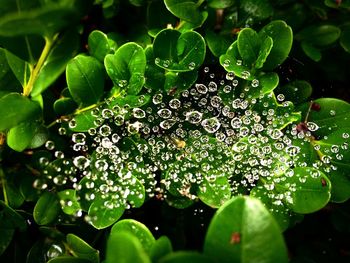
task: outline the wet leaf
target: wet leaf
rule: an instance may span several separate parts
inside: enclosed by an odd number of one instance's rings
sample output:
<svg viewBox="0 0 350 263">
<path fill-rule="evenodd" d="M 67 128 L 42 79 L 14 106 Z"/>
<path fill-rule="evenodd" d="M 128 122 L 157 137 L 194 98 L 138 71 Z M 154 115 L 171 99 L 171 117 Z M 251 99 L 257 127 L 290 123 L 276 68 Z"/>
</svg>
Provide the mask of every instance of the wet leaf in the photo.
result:
<svg viewBox="0 0 350 263">
<path fill-rule="evenodd" d="M 182 72 L 187 71 L 191 71 L 199 68 L 204 61 L 206 49 L 205 42 L 203 38 L 199 33 L 192 31 L 188 31 L 184 33 L 180 33 L 179 31 L 171 29 L 165 29 L 158 33 L 154 41 L 153 47 L 153 51 L 155 59 L 155 64 L 160 67 L 167 70 L 172 71 Z"/>
<path fill-rule="evenodd" d="M 216 176 L 215 180 L 209 180 L 205 178 L 199 187 L 199 190 L 197 191 L 197 195 L 202 202 L 212 207 L 216 208 L 220 207 L 220 206 L 231 198 L 231 191 L 230 186 L 226 177 L 222 177 Z"/>
<path fill-rule="evenodd" d="M 73 234 L 68 234 L 66 238 L 67 239 L 67 243 L 72 252 L 79 258 L 89 260 L 89 262 L 95 263 L 99 263 L 100 262 L 99 257 L 99 251 L 90 246 L 90 245 L 83 240 L 77 236 Z"/>
<path fill-rule="evenodd" d="M 41 111 L 40 107 L 37 103 L 32 101 L 28 98 L 21 95 L 17 93 L 10 93 L 0 98 L 0 131 L 8 129 L 15 126 L 23 121 L 37 118 Z"/>
<path fill-rule="evenodd" d="M 271 70 L 282 64 L 285 59 L 287 58 L 292 46 L 293 40 L 293 33 L 291 27 L 287 25 L 284 21 L 278 20 L 271 22 L 262 28 L 258 35 L 262 39 L 269 37 L 271 37 L 273 41 L 273 46 L 271 50 L 269 55 L 264 64 L 263 69 L 267 70 Z"/>
<path fill-rule="evenodd" d="M 167 255 L 159 260 L 159 263 L 207 263 L 214 262 L 208 256 L 198 253 L 200 252 L 184 251 L 177 251 Z"/>
<path fill-rule="evenodd" d="M 118 49 L 114 55 L 110 54 L 106 56 L 104 62 L 107 73 L 113 82 L 115 86 L 126 90 L 127 94 L 134 95 L 138 94 L 141 90 L 145 82 L 145 78 L 144 75 L 146 67 L 146 58 L 145 53 L 141 46 L 132 42 L 128 42 L 130 43 L 125 44 L 118 48 Z"/>
<path fill-rule="evenodd" d="M 321 60 L 322 56 L 321 51 L 317 48 L 315 47 L 311 44 L 307 42 L 303 41 L 301 44 L 301 46 L 306 55 L 313 60 L 317 62 L 319 62 Z"/>
<path fill-rule="evenodd" d="M 61 207 L 64 213 L 68 214 L 69 215 L 75 215 L 81 208 L 76 196 L 76 191 L 72 189 L 67 189 L 62 191 L 61 191 L 57 194 L 60 200 Z"/>
<path fill-rule="evenodd" d="M 135 220 L 131 219 L 124 219 L 114 224 L 111 230 L 111 235 L 117 234 L 121 232 L 126 232 L 130 233 L 136 237 L 140 242 L 145 252 L 149 254 L 151 250 L 155 243 L 155 239 L 154 237 L 148 228 L 143 224 Z"/>
<path fill-rule="evenodd" d="M 109 39 L 107 35 L 102 32 L 98 30 L 95 30 L 89 34 L 88 41 L 88 46 L 90 55 L 96 58 L 100 61 L 103 62 L 106 55 L 111 53 L 117 49 L 117 45 L 113 40 Z"/>
<path fill-rule="evenodd" d="M 262 20 L 272 16 L 273 13 L 273 9 L 271 3 L 267 0 L 241 0 L 240 3 L 240 8 L 246 13 L 250 16 L 257 20 Z"/>
<path fill-rule="evenodd" d="M 143 248 L 139 240 L 132 234 L 128 232 L 123 231 L 114 233 L 109 236 L 107 243 L 105 263 L 125 262 L 125 263 L 129 262 L 140 263 L 147 263 L 151 262 L 149 258 Z"/>
<path fill-rule="evenodd" d="M 235 197 L 223 205 L 215 214 L 210 224 L 205 238 L 204 247 L 204 254 L 209 256 L 217 261 L 224 262 L 272 262 L 288 262 L 287 252 L 280 229 L 272 216 L 258 199 L 247 197 Z"/>
<path fill-rule="evenodd" d="M 91 220 L 91 223 L 95 228 L 100 229 L 106 228 L 114 223 L 123 215 L 125 208 L 122 204 L 118 207 L 111 209 L 107 207 L 106 208 L 105 202 L 108 200 L 103 200 L 102 198 L 98 197 L 92 202 L 92 203 L 88 211 L 88 214 Z"/>
<path fill-rule="evenodd" d="M 198 1 L 192 0 L 165 0 L 164 2 L 168 10 L 177 17 L 189 22 L 193 24 L 201 25 L 203 22 L 203 15 L 198 8 L 200 7 L 197 4 Z"/>
<path fill-rule="evenodd" d="M 66 77 L 69 90 L 72 97 L 79 105 L 84 106 L 88 106 L 95 103 L 99 101 L 103 94 L 104 84 L 104 74 L 102 66 L 100 62 L 96 58 L 79 54 L 68 63 L 66 70 Z"/>
<path fill-rule="evenodd" d="M 335 26 L 331 25 L 321 25 L 319 26 L 313 25 L 305 28 L 301 31 L 296 34 L 295 38 L 300 41 L 304 41 L 308 43 L 313 46 L 320 47 L 329 45 L 335 42 L 340 36 L 341 32 L 339 28 Z"/>
<path fill-rule="evenodd" d="M 41 195 L 34 208 L 33 214 L 35 222 L 40 225 L 47 225 L 51 223 L 56 219 L 59 214 L 60 210 L 60 205 L 59 200 L 55 194 L 50 192 L 46 192 Z"/>
</svg>

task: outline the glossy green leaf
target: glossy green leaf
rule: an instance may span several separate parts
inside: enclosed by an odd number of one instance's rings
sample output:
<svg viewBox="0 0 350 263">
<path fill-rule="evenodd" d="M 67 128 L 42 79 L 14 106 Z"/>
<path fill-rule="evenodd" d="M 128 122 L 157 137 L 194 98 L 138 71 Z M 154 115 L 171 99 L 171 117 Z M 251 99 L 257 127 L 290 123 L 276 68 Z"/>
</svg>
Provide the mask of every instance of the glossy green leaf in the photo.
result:
<svg viewBox="0 0 350 263">
<path fill-rule="evenodd" d="M 235 41 L 228 49 L 225 54 L 220 56 L 220 64 L 224 67 L 226 71 L 230 72 L 234 72 L 238 77 L 242 78 L 243 74 L 244 75 L 246 76 L 245 72 L 249 72 L 250 68 L 249 68 L 244 65 L 243 64 L 242 59 L 240 56 L 237 45 L 237 41 Z M 253 80 L 253 75 L 252 77 L 249 73 L 248 79 Z"/>
<path fill-rule="evenodd" d="M 106 201 L 101 198 L 97 197 L 92 203 L 88 211 L 88 217 L 89 215 L 91 221 L 90 222 L 95 228 L 100 229 L 106 228 L 114 223 L 123 215 L 125 208 L 124 206 L 120 205 L 119 207 L 111 209 L 107 207 L 106 207 L 105 203 Z"/>
<path fill-rule="evenodd" d="M 73 257 L 65 256 L 60 256 L 62 257 L 57 257 L 49 260 L 47 263 L 91 263 L 91 261 L 87 259 Z"/>
<path fill-rule="evenodd" d="M 241 0 L 240 3 L 240 8 L 247 14 L 257 20 L 262 20 L 272 16 L 273 12 L 273 8 L 269 0 Z"/>
<path fill-rule="evenodd" d="M 296 104 L 299 104 L 304 102 L 308 100 L 312 93 L 312 87 L 309 82 L 308 82 L 304 80 L 294 80 L 281 87 L 276 89 L 276 94 L 282 94 L 285 96 L 285 100 L 290 101 L 291 101 Z"/>
<path fill-rule="evenodd" d="M 142 206 L 145 200 L 146 194 L 144 185 L 135 177 L 133 176 L 130 181 L 130 183 L 128 189 L 131 191 L 127 198 L 127 201 L 134 207 L 138 208 Z"/>
<path fill-rule="evenodd" d="M 99 61 L 103 62 L 106 55 L 110 53 L 115 50 L 117 46 L 115 42 L 113 40 L 109 39 L 107 35 L 102 32 L 98 30 L 95 30 L 89 34 L 88 41 L 88 46 L 90 55 L 98 59 Z"/>
<path fill-rule="evenodd" d="M 23 195 L 19 190 L 19 188 L 15 182 L 7 181 L 6 187 L 6 191 L 9 205 L 11 208 L 18 208 L 23 204 L 24 200 L 25 199 Z"/>
<path fill-rule="evenodd" d="M 28 147 L 31 149 L 39 148 L 40 147 L 45 144 L 48 139 L 49 135 L 48 129 L 42 124 L 37 126 L 33 137 Z"/>
<path fill-rule="evenodd" d="M 281 231 L 272 216 L 258 199 L 247 197 L 235 197 L 226 203 L 216 212 L 210 224 L 205 238 L 204 249 L 204 253 L 213 259 L 220 262 L 263 262 L 267 263 L 284 262 L 288 262 L 287 250 L 283 240 Z"/>
<path fill-rule="evenodd" d="M 193 31 L 189 31 L 184 33 L 180 33 L 179 31 L 171 29 L 166 29 L 158 33 L 154 41 L 153 47 L 153 51 L 155 59 L 155 64 L 160 67 L 170 71 L 176 71 L 181 72 L 194 70 L 200 67 L 204 61 L 205 56 L 206 48 L 205 42 L 202 36 L 198 33 Z"/>
<path fill-rule="evenodd" d="M 159 260 L 159 263 L 207 263 L 214 262 L 208 256 L 198 253 L 200 252 L 184 251 L 176 251 L 178 252 L 171 253 L 167 255 Z"/>
<path fill-rule="evenodd" d="M 55 101 L 53 106 L 55 113 L 61 116 L 67 115 L 73 113 L 78 107 L 77 103 L 71 98 L 61 98 Z"/>
<path fill-rule="evenodd" d="M 313 105 L 310 109 L 310 103 L 306 103 L 302 104 L 299 108 L 303 113 L 304 118 L 308 113 L 308 121 L 316 123 L 319 127 L 314 133 L 319 136 L 324 136 L 333 132 L 337 130 L 337 129 L 350 127 L 350 104 L 342 100 L 331 98 L 321 98 L 313 101 Z"/>
<path fill-rule="evenodd" d="M 341 31 L 338 27 L 331 25 L 323 25 L 317 26 L 314 25 L 307 27 L 298 33 L 295 37 L 296 39 L 300 41 L 304 41 L 312 45 L 317 47 L 321 47 L 329 45 L 333 43 L 340 37 Z"/>
<path fill-rule="evenodd" d="M 71 60 L 68 64 L 66 70 L 66 77 L 69 90 L 73 98 L 79 105 L 86 106 L 93 104 L 99 101 L 103 94 L 104 84 L 104 74 L 102 66 L 100 62 L 95 58 L 89 56 L 85 56 L 80 54 Z"/>
<path fill-rule="evenodd" d="M 131 219 L 124 219 L 114 224 L 111 230 L 111 235 L 117 234 L 124 231 L 128 232 L 132 234 L 136 237 L 137 237 L 141 244 L 145 252 L 149 254 L 152 248 L 155 243 L 155 239 L 154 237 L 148 228 L 143 224 L 135 220 Z"/>
<path fill-rule="evenodd" d="M 231 38 L 227 36 L 223 36 L 219 34 L 215 34 L 213 31 L 209 30 L 207 30 L 205 35 L 205 39 L 208 47 L 213 54 L 214 56 L 219 57 L 223 54 L 225 54 L 226 51 L 229 47 L 232 41 L 232 39 Z"/>
<path fill-rule="evenodd" d="M 7 135 L 7 142 L 8 146 L 17 151 L 20 152 L 24 150 L 30 145 L 38 126 L 35 122 L 23 122 L 18 125 L 10 129 Z"/>
<path fill-rule="evenodd" d="M 229 7 L 237 3 L 237 0 L 208 0 L 208 6 L 212 8 L 221 9 Z"/>
<path fill-rule="evenodd" d="M 167 93 L 172 94 L 178 94 L 185 90 L 189 89 L 196 81 L 198 77 L 198 72 L 194 71 L 189 71 L 191 72 L 178 72 L 180 73 L 169 72 L 165 74 L 165 78 L 164 89 Z"/>
<path fill-rule="evenodd" d="M 246 66 L 251 67 L 255 62 L 257 59 L 260 49 L 260 37 L 259 39 L 257 32 L 250 28 L 244 28 L 239 34 L 237 40 L 237 47 L 240 54 L 242 58 L 243 62 Z"/>
<path fill-rule="evenodd" d="M 151 262 L 149 258 L 143 248 L 139 240 L 132 234 L 128 232 L 123 231 L 121 232 L 114 233 L 109 236 L 107 242 L 105 263 L 113 263 L 118 262 L 123 263 L 127 263 L 131 262 L 136 263 L 149 263 Z"/>
<path fill-rule="evenodd" d="M 57 79 L 64 71 L 68 62 L 73 58 L 77 51 L 79 46 L 79 35 L 75 30 L 71 30 L 66 32 L 63 36 L 56 41 L 53 47 L 47 57 L 43 66 L 40 71 L 32 89 L 31 96 L 36 96 L 40 94 L 44 91 L 57 80 Z"/>
<path fill-rule="evenodd" d="M 216 208 L 220 207 L 220 206 L 231 198 L 231 191 L 230 186 L 226 177 L 221 177 L 217 176 L 214 180 L 208 180 L 206 177 L 200 185 L 197 194 L 197 195 L 202 202 L 212 207 Z"/>
<path fill-rule="evenodd" d="M 321 51 L 317 48 L 315 47 L 311 44 L 307 42 L 303 41 L 301 44 L 302 49 L 307 56 L 313 60 L 317 62 L 319 62 L 321 60 L 322 56 Z"/>
<path fill-rule="evenodd" d="M 70 24 L 75 22 L 79 17 L 76 11 L 71 6 L 67 6 L 56 4 L 51 2 L 50 5 L 46 5 L 43 7 L 30 10 L 22 10 L 19 12 L 8 13 L 2 16 L 0 20 L 0 35 L 7 36 L 11 36 L 28 35 L 35 34 L 52 37 L 56 33 Z"/>
<path fill-rule="evenodd" d="M 32 119 L 37 118 L 40 112 L 40 108 L 38 104 L 32 101 L 28 98 L 21 95 L 17 93 L 10 93 L 0 98 L 0 131 L 8 129 L 15 126 L 23 121 Z"/>
<path fill-rule="evenodd" d="M 291 27 L 287 25 L 284 21 L 277 20 L 271 22 L 263 27 L 259 33 L 260 38 L 264 39 L 268 36 L 272 38 L 273 42 L 273 46 L 267 59 L 263 67 L 263 69 L 267 70 L 271 70 L 282 64 L 285 59 L 287 58 L 292 46 L 293 40 L 293 33 Z"/>
<path fill-rule="evenodd" d="M 12 229 L 0 228 L 0 255 L 4 254 L 3 253 L 11 242 L 15 231 Z"/>
<path fill-rule="evenodd" d="M 340 40 L 340 44 L 346 52 L 350 53 L 350 26 L 348 26 L 344 28 L 341 33 Z"/>
<path fill-rule="evenodd" d="M 0 48 L 0 63 L 1 67 L 0 76 L 0 92 L 22 92 L 23 89 L 21 84 L 16 77 L 13 72 L 13 71 L 8 63 L 7 54 L 10 53 L 6 50 L 2 48 Z"/>
<path fill-rule="evenodd" d="M 73 234 L 68 234 L 66 238 L 67 239 L 67 243 L 70 249 L 74 254 L 77 258 L 89 260 L 89 262 L 95 263 L 99 263 L 100 262 L 99 257 L 99 251 L 90 246 L 90 245 L 83 240 L 77 236 Z"/>
<path fill-rule="evenodd" d="M 259 69 L 262 68 L 266 60 L 270 53 L 273 46 L 273 41 L 271 37 L 267 36 L 264 40 L 260 46 L 260 48 L 258 56 L 255 63 L 255 68 Z"/>
<path fill-rule="evenodd" d="M 19 58 L 15 55 L 8 51 L 5 51 L 6 56 L 8 64 L 12 70 L 13 74 L 16 76 L 17 80 L 21 83 L 22 87 L 25 87 L 29 79 L 31 73 L 31 69 L 29 63 Z"/>
<path fill-rule="evenodd" d="M 199 7 L 196 0 L 164 0 L 164 2 L 168 10 L 177 17 L 189 22 L 193 24 L 197 24 L 199 25 L 203 23 L 203 15 L 201 11 L 200 13 Z"/>
<path fill-rule="evenodd" d="M 153 90 L 163 90 L 164 86 L 165 77 L 164 74 L 164 70 L 155 65 L 155 58 L 153 54 L 153 50 L 152 46 L 148 46 L 145 50 L 146 60 L 147 58 L 147 63 L 145 73 L 145 87 L 149 88 Z"/>
<path fill-rule="evenodd" d="M 77 213 L 81 208 L 76 196 L 76 191 L 72 189 L 68 189 L 66 190 L 65 190 L 58 192 L 58 196 L 60 200 L 61 207 L 64 213 L 68 214 L 69 215 L 73 215 Z"/>
<path fill-rule="evenodd" d="M 118 48 L 118 49 L 114 55 L 110 54 L 105 57 L 104 63 L 107 73 L 113 82 L 115 86 L 126 90 L 127 93 L 131 95 L 135 95 L 139 93 L 144 85 L 145 81 L 144 75 L 146 67 L 146 58 L 145 53 L 141 46 L 132 42 L 128 42 L 130 43 L 125 44 Z"/>
<path fill-rule="evenodd" d="M 60 205 L 59 200 L 55 194 L 50 192 L 46 192 L 41 195 L 34 208 L 33 215 L 35 222 L 40 225 L 46 225 L 51 223 L 56 219 L 59 214 L 60 210 Z"/>
<path fill-rule="evenodd" d="M 153 263 L 154 262 L 158 262 L 160 259 L 173 251 L 172 245 L 170 239 L 166 236 L 162 236 L 158 239 L 157 239 L 151 248 L 150 253 L 150 257 Z"/>
<path fill-rule="evenodd" d="M 261 76 L 259 76 L 259 84 L 261 87 L 261 91 L 263 94 L 267 94 L 271 92 L 278 86 L 279 82 L 279 78 L 277 73 L 273 72 L 269 72 Z"/>
<path fill-rule="evenodd" d="M 319 210 L 325 206 L 330 199 L 331 183 L 325 174 L 313 168 L 307 167 L 295 167 L 294 170 L 294 175 L 291 177 L 286 177 L 286 180 L 282 183 L 288 188 L 292 183 L 296 186 L 294 191 L 291 192 L 291 196 L 292 200 L 286 203 L 289 208 L 293 211 L 297 213 L 305 214 L 314 212 Z"/>
</svg>

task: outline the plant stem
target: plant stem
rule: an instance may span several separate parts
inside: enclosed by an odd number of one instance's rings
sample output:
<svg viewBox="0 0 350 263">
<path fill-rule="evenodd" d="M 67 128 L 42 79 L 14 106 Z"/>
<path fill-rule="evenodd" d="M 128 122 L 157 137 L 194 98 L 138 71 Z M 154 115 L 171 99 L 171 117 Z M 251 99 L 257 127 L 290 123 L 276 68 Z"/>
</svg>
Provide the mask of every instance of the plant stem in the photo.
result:
<svg viewBox="0 0 350 263">
<path fill-rule="evenodd" d="M 0 167 L 0 179 L 2 187 L 4 199 L 5 204 L 7 205 L 9 204 L 8 201 L 6 186 L 6 180 L 2 167 Z"/>
<path fill-rule="evenodd" d="M 28 83 L 27 82 L 23 89 L 23 95 L 25 96 L 29 96 L 37 79 L 41 69 L 44 64 L 46 59 L 49 54 L 57 36 L 57 35 L 52 38 L 45 37 L 45 45 L 43 50 L 41 54 L 37 63 L 32 70 L 31 73 Z"/>
</svg>

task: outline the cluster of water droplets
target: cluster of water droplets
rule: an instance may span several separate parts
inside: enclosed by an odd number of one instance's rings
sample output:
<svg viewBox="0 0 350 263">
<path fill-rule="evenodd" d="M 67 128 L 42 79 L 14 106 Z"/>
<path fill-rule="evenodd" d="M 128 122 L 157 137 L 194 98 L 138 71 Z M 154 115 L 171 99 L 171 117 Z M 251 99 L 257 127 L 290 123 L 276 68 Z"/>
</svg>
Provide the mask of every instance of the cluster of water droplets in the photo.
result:
<svg viewBox="0 0 350 263">
<path fill-rule="evenodd" d="M 274 193 L 275 186 L 287 178 L 294 176 L 293 167 L 308 166 L 300 153 L 301 146 L 310 142 L 312 135 L 318 128 L 317 124 L 311 122 L 303 123 L 301 127 L 295 124 L 287 126 L 286 120 L 290 113 L 278 114 L 276 106 L 288 108 L 290 104 L 282 93 L 274 97 L 274 93 L 262 94 L 256 97 L 247 95 L 250 89 L 259 89 L 259 80 L 255 79 L 247 83 L 246 87 L 240 87 L 240 83 L 232 72 L 227 73 L 224 79 L 218 81 L 215 75 L 205 68 L 206 79 L 204 83 L 199 83 L 175 96 L 166 92 L 151 94 L 148 104 L 144 95 L 139 98 L 139 106 L 121 105 L 119 100 L 110 99 L 100 106 L 90 111 L 95 124 L 86 132 L 71 132 L 77 125 L 75 118 L 70 120 L 59 128 L 59 135 L 70 136 L 72 152 L 67 157 L 63 151 L 56 150 L 53 141 L 46 142 L 46 149 L 54 151 L 55 159 L 52 163 L 44 157 L 41 161 L 46 177 L 59 186 L 68 184 L 77 190 L 79 198 L 91 202 L 99 197 L 103 206 L 110 209 L 122 206 L 128 208 L 141 205 L 145 197 L 144 192 L 150 197 L 166 199 L 168 194 L 185 197 L 193 200 L 197 199 L 198 186 L 205 193 L 204 183 L 214 185 L 219 178 L 223 177 L 227 178 L 230 190 L 233 195 L 246 193 L 257 186 L 269 192 L 269 196 L 277 206 L 287 202 L 293 202 L 291 196 L 297 185 L 292 185 L 282 193 Z M 313 164 L 316 169 L 337 169 L 332 165 L 325 167 L 331 160 L 330 155 L 323 155 L 322 159 Z M 36 186 L 42 189 L 48 186 L 45 181 L 39 181 Z M 331 148 L 332 153 L 337 153 L 338 145 Z M 298 181 L 303 182 L 306 178 L 300 177 Z M 315 172 L 314 177 L 320 176 Z M 320 146 L 316 144 L 315 149 Z"/>
</svg>

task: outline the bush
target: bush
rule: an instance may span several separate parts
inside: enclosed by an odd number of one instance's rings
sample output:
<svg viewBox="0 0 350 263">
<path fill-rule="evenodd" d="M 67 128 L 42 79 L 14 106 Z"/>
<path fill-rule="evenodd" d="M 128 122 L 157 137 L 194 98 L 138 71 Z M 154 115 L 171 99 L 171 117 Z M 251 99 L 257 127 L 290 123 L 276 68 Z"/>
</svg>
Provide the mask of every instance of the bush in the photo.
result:
<svg viewBox="0 0 350 263">
<path fill-rule="evenodd" d="M 229 0 L 163 0 L 94 0 L 54 0 L 16 1 L 2 0 L 1 4 L 0 31 L 0 162 L 0 175 L 2 187 L 0 253 L 2 260 L 16 262 L 222 262 L 348 262 L 349 256 L 347 217 L 350 194 L 349 166 L 350 120 L 350 98 L 346 91 L 350 46 L 349 1 Z"/>
</svg>

